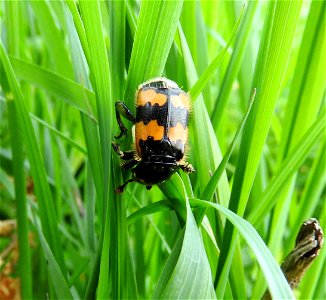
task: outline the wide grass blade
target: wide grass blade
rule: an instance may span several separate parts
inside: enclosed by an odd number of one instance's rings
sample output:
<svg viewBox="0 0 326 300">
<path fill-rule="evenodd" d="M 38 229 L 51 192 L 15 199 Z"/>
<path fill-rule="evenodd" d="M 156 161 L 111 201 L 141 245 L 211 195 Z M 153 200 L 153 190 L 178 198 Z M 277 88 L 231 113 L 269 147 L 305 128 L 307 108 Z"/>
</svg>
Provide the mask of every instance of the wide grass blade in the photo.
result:
<svg viewBox="0 0 326 300">
<path fill-rule="evenodd" d="M 212 281 L 211 272 L 207 258 L 201 235 L 189 205 L 188 201 L 186 202 L 187 210 L 187 219 L 185 228 L 178 239 L 167 263 L 162 273 L 153 296 L 153 298 L 170 299 L 215 299 L 215 294 Z"/>
<path fill-rule="evenodd" d="M 137 86 L 146 80 L 161 76 L 163 72 L 164 66 L 170 50 L 181 12 L 183 1 L 142 1 L 140 12 L 137 24 L 137 28 L 132 51 L 128 73 L 125 95 L 125 102 L 130 105 L 133 103 L 135 93 Z"/>
<path fill-rule="evenodd" d="M 100 5 L 100 1 L 80 1 L 80 9 L 89 51 L 88 64 L 90 68 L 93 87 L 96 97 L 96 101 L 98 116 L 98 126 L 100 141 L 100 148 L 95 149 L 94 153 L 98 153 L 100 150 L 102 163 L 100 176 L 95 179 L 100 180 L 99 186 L 104 188 L 98 196 L 100 203 L 102 216 L 101 233 L 98 251 L 95 262 L 93 266 L 94 271 L 88 285 L 87 293 L 87 297 L 94 297 L 94 293 L 96 288 L 97 274 L 100 273 L 100 279 L 99 294 L 103 296 L 102 291 L 106 291 L 104 295 L 107 296 L 108 289 L 109 259 L 109 250 L 107 247 L 102 254 L 101 263 L 99 261 L 100 253 L 102 250 L 102 242 L 109 243 L 110 239 L 110 229 L 107 225 L 107 220 L 109 217 L 110 212 L 107 207 L 108 203 L 109 187 L 111 180 L 111 150 L 112 126 L 113 104 L 111 90 L 111 79 L 109 61 L 106 48 Z"/>
</svg>

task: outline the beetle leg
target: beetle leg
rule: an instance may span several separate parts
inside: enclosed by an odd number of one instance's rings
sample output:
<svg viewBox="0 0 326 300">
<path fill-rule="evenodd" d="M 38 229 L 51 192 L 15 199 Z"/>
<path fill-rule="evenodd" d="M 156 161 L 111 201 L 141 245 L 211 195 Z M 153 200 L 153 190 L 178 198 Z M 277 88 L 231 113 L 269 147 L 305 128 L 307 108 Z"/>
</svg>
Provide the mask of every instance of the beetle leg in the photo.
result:
<svg viewBox="0 0 326 300">
<path fill-rule="evenodd" d="M 130 179 L 128 180 L 122 185 L 118 187 L 117 187 L 115 191 L 118 193 L 122 193 L 125 187 L 128 183 L 137 181 L 137 179 Z"/>
<path fill-rule="evenodd" d="M 184 172 L 188 173 L 192 173 L 196 171 L 195 170 L 191 164 L 185 161 L 180 163 L 179 162 L 179 166 Z"/>
<path fill-rule="evenodd" d="M 116 153 L 120 156 L 121 159 L 125 160 L 129 160 L 134 159 L 135 155 L 136 154 L 134 150 L 125 151 L 121 151 L 121 150 L 118 144 L 117 144 L 113 142 L 112 143 L 112 147 Z"/>
<path fill-rule="evenodd" d="M 131 168 L 137 164 L 139 163 L 139 161 L 135 159 L 133 159 L 129 161 L 123 164 L 122 163 L 122 168 L 126 170 Z"/>
<path fill-rule="evenodd" d="M 121 131 L 119 135 L 114 137 L 117 139 L 121 138 L 124 135 L 126 135 L 128 130 L 127 129 L 124 125 L 121 119 L 121 115 L 122 116 L 127 119 L 134 123 L 136 122 L 136 118 L 135 117 L 126 105 L 121 101 L 117 101 L 116 103 L 115 101 L 115 107 L 116 117 L 120 130 Z"/>
</svg>

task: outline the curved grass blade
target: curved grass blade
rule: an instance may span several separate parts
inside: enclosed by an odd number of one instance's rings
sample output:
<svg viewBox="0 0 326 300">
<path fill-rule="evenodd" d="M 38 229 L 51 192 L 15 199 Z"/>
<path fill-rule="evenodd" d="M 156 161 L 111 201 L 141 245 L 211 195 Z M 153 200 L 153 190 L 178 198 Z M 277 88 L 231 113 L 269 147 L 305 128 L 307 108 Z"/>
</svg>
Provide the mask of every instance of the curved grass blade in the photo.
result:
<svg viewBox="0 0 326 300">
<path fill-rule="evenodd" d="M 153 298 L 170 299 L 216 299 L 213 285 L 209 263 L 206 254 L 201 235 L 196 222 L 189 205 L 188 200 L 186 200 L 187 218 L 185 228 L 179 237 L 164 269 L 160 277 L 156 288 L 154 292 Z"/>
<path fill-rule="evenodd" d="M 203 200 L 195 199 L 191 199 L 190 202 L 192 206 L 211 207 L 219 211 L 224 214 L 227 219 L 235 226 L 240 233 L 243 238 L 254 253 L 261 268 L 263 272 L 270 291 L 273 299 L 295 299 L 289 286 L 278 264 L 259 235 L 251 224 L 246 221 L 231 211 L 218 204 Z"/>
<path fill-rule="evenodd" d="M 167 200 L 161 200 L 163 201 L 158 201 L 150 204 L 140 209 L 128 216 L 128 224 L 135 222 L 137 219 L 143 216 L 151 214 L 158 212 L 165 211 L 173 209 L 172 208 L 171 202 Z"/>
<path fill-rule="evenodd" d="M 96 115 L 95 96 L 93 92 L 83 87 L 72 80 L 46 69 L 18 58 L 10 57 L 10 60 L 17 76 L 25 81 L 44 89 L 50 94 L 56 96 L 83 113 L 89 116 L 94 120 Z"/>
</svg>

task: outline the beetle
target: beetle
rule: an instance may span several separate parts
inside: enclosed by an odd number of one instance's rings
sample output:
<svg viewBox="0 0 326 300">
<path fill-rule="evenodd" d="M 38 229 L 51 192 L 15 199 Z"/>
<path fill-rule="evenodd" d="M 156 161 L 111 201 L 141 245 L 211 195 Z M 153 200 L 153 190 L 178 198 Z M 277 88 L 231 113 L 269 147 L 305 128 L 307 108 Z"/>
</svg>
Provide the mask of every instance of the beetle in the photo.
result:
<svg viewBox="0 0 326 300">
<path fill-rule="evenodd" d="M 121 116 L 135 124 L 135 150 L 122 151 L 117 143 L 112 142 L 112 146 L 114 150 L 125 163 L 121 165 L 123 169 L 132 169 L 133 177 L 117 188 L 116 191 L 122 193 L 126 185 L 130 182 L 137 182 L 145 185 L 148 190 L 155 184 L 161 183 L 170 178 L 179 168 L 187 173 L 191 173 L 195 171 L 193 167 L 185 159 L 188 136 L 189 98 L 187 94 L 174 82 L 163 77 L 159 77 L 147 81 L 139 86 L 136 95 L 136 117 L 122 101 L 116 101 L 115 106 L 116 117 L 120 130 L 120 134 L 114 138 L 118 139 L 127 134 L 127 130 L 122 121 Z"/>
</svg>

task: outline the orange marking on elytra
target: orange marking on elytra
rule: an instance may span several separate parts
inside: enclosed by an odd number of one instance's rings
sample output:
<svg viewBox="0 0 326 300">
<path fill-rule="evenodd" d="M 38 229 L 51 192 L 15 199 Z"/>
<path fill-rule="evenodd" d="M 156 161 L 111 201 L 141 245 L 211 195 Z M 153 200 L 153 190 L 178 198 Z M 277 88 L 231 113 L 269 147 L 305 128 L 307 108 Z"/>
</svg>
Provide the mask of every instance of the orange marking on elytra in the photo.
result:
<svg viewBox="0 0 326 300">
<path fill-rule="evenodd" d="M 166 95 L 154 92 L 156 91 L 152 89 L 147 89 L 149 90 L 140 90 L 137 95 L 137 105 L 141 105 L 142 106 L 149 102 L 153 107 L 154 104 L 158 104 L 160 106 L 164 105 L 166 103 L 167 99 Z"/>
<path fill-rule="evenodd" d="M 183 93 L 178 94 L 180 95 L 172 95 L 170 96 L 170 100 L 174 107 L 177 107 L 189 109 L 189 99 L 187 95 Z"/>
<path fill-rule="evenodd" d="M 180 140 L 184 145 L 187 143 L 188 133 L 188 127 L 184 128 L 182 124 L 178 123 L 177 124 L 175 127 L 170 127 L 168 131 L 168 137 L 171 142 L 175 142 L 178 140 Z"/>
<path fill-rule="evenodd" d="M 141 157 L 141 150 L 139 146 L 139 141 L 142 140 L 146 141 L 148 137 L 151 136 L 153 137 L 153 140 L 160 140 L 163 138 L 164 134 L 164 128 L 163 126 L 159 126 L 156 120 L 151 120 L 146 126 L 143 122 L 143 121 L 136 123 L 135 128 L 136 149 L 139 156 Z"/>
</svg>

